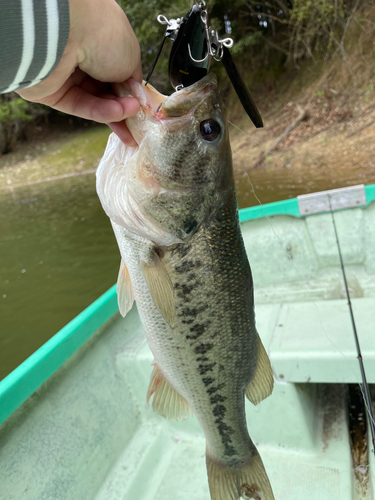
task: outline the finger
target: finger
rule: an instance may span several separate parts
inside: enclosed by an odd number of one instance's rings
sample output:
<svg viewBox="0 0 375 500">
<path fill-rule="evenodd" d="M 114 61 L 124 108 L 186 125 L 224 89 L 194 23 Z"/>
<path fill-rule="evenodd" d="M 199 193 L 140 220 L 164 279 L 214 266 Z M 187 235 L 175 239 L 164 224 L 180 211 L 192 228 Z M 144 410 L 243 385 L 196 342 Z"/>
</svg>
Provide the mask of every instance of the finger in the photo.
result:
<svg viewBox="0 0 375 500">
<path fill-rule="evenodd" d="M 120 139 L 122 142 L 128 146 L 134 147 L 138 145 L 132 136 L 124 120 L 120 122 L 116 122 L 108 123 L 108 125 L 112 130 Z"/>
<path fill-rule="evenodd" d="M 110 84 L 101 82 L 94 79 L 77 67 L 75 70 L 59 89 L 56 92 L 52 93 L 32 99 L 32 96 L 27 96 L 27 100 L 33 100 L 52 107 L 56 107 L 57 103 L 74 87 L 79 87 L 88 94 L 99 97 L 101 93 L 111 93 L 111 88 Z M 45 88 L 41 89 L 41 93 L 46 94 L 48 89 L 47 84 L 48 78 L 36 86 L 26 89 L 28 91 L 44 85 Z"/>
<path fill-rule="evenodd" d="M 110 84 L 97 81 L 92 78 L 88 76 L 82 82 L 82 83 L 78 85 L 79 87 L 87 93 L 98 97 L 104 97 L 100 94 L 107 94 L 111 93 L 112 89 Z"/>
<path fill-rule="evenodd" d="M 102 123 L 118 122 L 130 116 L 134 116 L 138 112 L 140 107 L 138 101 L 132 97 L 125 97 L 113 99 L 107 99 L 89 94 L 79 87 L 73 86 L 51 107 L 72 115 Z"/>
<path fill-rule="evenodd" d="M 142 83 L 143 77 L 143 75 L 141 63 L 140 61 L 132 76 L 133 76 L 134 80 L 135 79 L 141 83 Z"/>
</svg>

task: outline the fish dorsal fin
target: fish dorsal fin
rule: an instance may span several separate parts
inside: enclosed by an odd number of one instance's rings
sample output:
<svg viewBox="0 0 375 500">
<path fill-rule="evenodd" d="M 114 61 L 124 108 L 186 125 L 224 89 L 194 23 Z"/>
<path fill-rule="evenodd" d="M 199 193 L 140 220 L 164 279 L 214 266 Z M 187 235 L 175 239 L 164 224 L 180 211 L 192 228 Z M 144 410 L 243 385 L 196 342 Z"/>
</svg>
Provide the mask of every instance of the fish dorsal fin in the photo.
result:
<svg viewBox="0 0 375 500">
<path fill-rule="evenodd" d="M 124 318 L 132 307 L 134 300 L 134 295 L 133 288 L 128 270 L 123 260 L 121 260 L 117 283 L 117 289 L 118 305 L 120 313 Z"/>
<path fill-rule="evenodd" d="M 142 262 L 142 269 L 149 289 L 155 304 L 164 318 L 171 328 L 175 325 L 176 311 L 175 295 L 171 279 L 164 265 L 158 255 L 155 252 L 150 263 Z"/>
<path fill-rule="evenodd" d="M 151 396 L 153 395 L 152 407 L 155 412 L 164 417 L 170 419 L 180 421 L 187 419 L 190 414 L 190 408 L 188 403 L 169 383 L 165 378 L 157 364 L 153 361 L 154 368 L 150 378 L 150 382 L 147 394 L 147 404 L 148 404 Z"/>
<path fill-rule="evenodd" d="M 245 392 L 247 398 L 255 405 L 256 405 L 272 393 L 274 382 L 273 373 L 269 359 L 265 349 L 258 334 L 258 355 L 256 371 L 252 380 Z"/>
</svg>

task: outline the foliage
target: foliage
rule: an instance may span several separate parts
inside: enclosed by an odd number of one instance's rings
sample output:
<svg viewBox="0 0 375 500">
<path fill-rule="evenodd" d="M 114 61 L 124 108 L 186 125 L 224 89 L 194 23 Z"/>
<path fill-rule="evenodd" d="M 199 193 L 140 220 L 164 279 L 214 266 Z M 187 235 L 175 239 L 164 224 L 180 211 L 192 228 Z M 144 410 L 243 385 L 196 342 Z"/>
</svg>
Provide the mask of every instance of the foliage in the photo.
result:
<svg viewBox="0 0 375 500">
<path fill-rule="evenodd" d="M 29 109 L 28 103 L 21 98 L 15 98 L 15 99 L 1 103 L 0 100 L 0 122 L 5 122 L 13 120 L 29 120 L 33 117 L 27 113 Z"/>
<path fill-rule="evenodd" d="M 302 55 L 307 55 L 313 57 L 314 52 L 319 52 L 328 55 L 334 50 L 338 50 L 345 57 L 345 50 L 344 46 L 346 33 L 353 15 L 358 8 L 360 1 L 344 0 L 319 0 L 315 1 L 309 0 L 294 0 L 294 5 L 290 15 L 289 56 L 296 61 Z"/>
<path fill-rule="evenodd" d="M 42 115 L 49 113 L 49 109 L 39 104 L 30 103 L 22 99 L 15 93 L 8 93 L 0 95 L 0 154 L 10 151 L 14 146 L 19 138 L 22 136 L 24 129 L 27 124 L 35 122 Z"/>
<path fill-rule="evenodd" d="M 270 51 L 280 54 L 278 58 L 273 58 L 272 63 L 291 63 L 298 67 L 298 62 L 305 57 L 318 58 L 327 57 L 337 52 L 345 57 L 345 38 L 349 25 L 357 11 L 371 5 L 374 0 L 207 0 L 210 23 L 222 35 L 233 37 L 235 43 L 232 52 L 240 63 L 251 63 L 252 67 L 268 64 L 270 60 Z M 164 28 L 156 20 L 157 15 L 164 14 L 168 18 L 180 17 L 186 14 L 194 2 L 187 0 L 177 0 L 172 3 L 162 0 L 136 1 L 118 0 L 128 16 L 140 43 L 144 68 L 147 73 L 158 50 L 164 34 Z M 167 86 L 168 50 L 164 50 L 156 68 L 153 80 L 157 85 Z"/>
</svg>

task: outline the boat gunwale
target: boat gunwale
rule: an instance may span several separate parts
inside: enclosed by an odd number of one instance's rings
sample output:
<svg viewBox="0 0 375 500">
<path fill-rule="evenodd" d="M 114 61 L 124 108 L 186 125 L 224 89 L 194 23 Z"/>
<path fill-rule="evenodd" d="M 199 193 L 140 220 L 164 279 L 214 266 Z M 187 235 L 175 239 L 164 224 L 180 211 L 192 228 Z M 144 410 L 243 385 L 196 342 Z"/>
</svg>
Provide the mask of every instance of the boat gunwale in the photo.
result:
<svg viewBox="0 0 375 500">
<path fill-rule="evenodd" d="M 116 285 L 114 285 L 59 331 L 0 382 L 0 425 L 13 413 L 51 376 L 118 310 L 116 292 Z M 266 218 L 278 215 L 287 215 L 299 218 L 309 217 L 309 215 L 300 215 L 297 198 L 289 199 L 239 210 L 239 218 L 241 223 L 261 218 Z M 366 206 L 375 201 L 375 185 L 365 186 Z M 355 207 L 361 209 L 365 206 Z"/>
</svg>

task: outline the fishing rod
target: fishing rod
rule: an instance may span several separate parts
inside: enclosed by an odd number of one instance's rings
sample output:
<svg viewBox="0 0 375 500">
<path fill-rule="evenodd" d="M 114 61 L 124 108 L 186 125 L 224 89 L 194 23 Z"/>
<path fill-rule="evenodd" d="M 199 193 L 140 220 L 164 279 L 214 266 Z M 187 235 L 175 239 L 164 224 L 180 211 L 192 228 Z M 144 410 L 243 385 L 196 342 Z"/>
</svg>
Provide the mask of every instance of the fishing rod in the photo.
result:
<svg viewBox="0 0 375 500">
<path fill-rule="evenodd" d="M 354 316 L 346 275 L 345 268 L 342 256 L 340 244 L 331 202 L 331 195 L 328 194 L 329 203 L 331 216 L 335 234 L 337 247 L 341 266 L 345 289 L 351 320 L 355 341 L 357 353 L 357 358 L 359 362 L 362 380 L 363 389 L 367 412 L 369 417 L 373 448 L 372 451 L 375 456 L 375 430 L 373 413 L 372 408 L 372 404 L 365 372 L 361 350 Z"/>
</svg>

